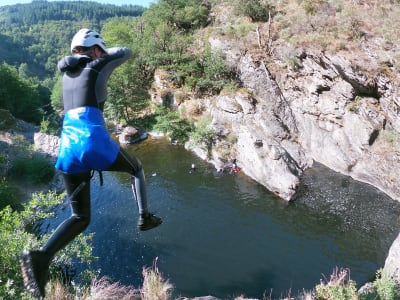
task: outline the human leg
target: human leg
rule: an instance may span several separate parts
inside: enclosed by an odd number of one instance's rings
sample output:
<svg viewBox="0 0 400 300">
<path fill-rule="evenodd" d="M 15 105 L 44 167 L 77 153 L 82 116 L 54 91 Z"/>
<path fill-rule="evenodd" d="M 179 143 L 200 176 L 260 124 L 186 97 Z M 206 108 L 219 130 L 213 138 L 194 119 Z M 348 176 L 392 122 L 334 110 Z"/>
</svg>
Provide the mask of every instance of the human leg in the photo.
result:
<svg viewBox="0 0 400 300">
<path fill-rule="evenodd" d="M 77 189 L 80 184 L 84 182 L 85 184 L 81 190 L 71 199 L 71 208 L 72 212 L 70 217 L 62 223 L 60 224 L 42 249 L 51 259 L 60 250 L 62 249 L 78 235 L 86 229 L 90 222 L 91 213 L 90 211 L 91 207 L 90 202 L 90 173 L 83 173 L 81 174 L 77 174 L 71 175 L 63 174 L 66 189 L 69 196 Z"/>
<path fill-rule="evenodd" d="M 113 171 L 126 172 L 131 174 L 131 180 L 132 190 L 138 206 L 139 214 L 138 226 L 140 230 L 148 230 L 157 226 L 162 223 L 161 219 L 157 217 L 150 213 L 148 209 L 146 185 L 144 171 L 141 162 L 136 157 L 131 155 L 121 148 L 119 153 L 116 159 L 112 165 L 106 171 Z"/>
<path fill-rule="evenodd" d="M 66 188 L 68 195 L 71 195 L 82 182 L 86 182 L 83 187 L 71 200 L 71 205 L 72 213 L 70 217 L 61 224 L 60 224 L 44 246 L 38 250 L 23 251 L 21 261 L 21 267 L 25 285 L 30 292 L 36 297 L 43 298 L 45 293 L 45 287 L 47 280 L 49 264 L 56 253 L 63 248 L 87 227 L 90 221 L 90 173 L 86 173 L 75 175 L 63 175 Z"/>
</svg>

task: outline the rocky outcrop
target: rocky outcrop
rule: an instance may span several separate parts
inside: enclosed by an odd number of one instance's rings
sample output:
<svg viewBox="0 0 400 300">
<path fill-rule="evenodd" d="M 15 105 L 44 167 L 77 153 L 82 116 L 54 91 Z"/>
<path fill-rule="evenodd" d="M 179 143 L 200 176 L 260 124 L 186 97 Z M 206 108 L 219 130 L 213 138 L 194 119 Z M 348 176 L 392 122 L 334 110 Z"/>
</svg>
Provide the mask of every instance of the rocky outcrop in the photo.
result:
<svg viewBox="0 0 400 300">
<path fill-rule="evenodd" d="M 40 132 L 35 132 L 34 135 L 34 149 L 44 154 L 50 158 L 51 160 L 55 161 L 56 158 L 58 154 L 60 139 L 58 136 L 54 136 L 50 135 Z"/>
<path fill-rule="evenodd" d="M 361 181 L 369 183 L 379 188 L 396 200 L 400 200 L 400 182 L 396 174 L 400 168 L 400 147 L 388 138 L 389 135 L 399 136 L 398 120 L 400 106 L 396 106 L 395 95 L 388 80 L 380 75 L 369 79 L 366 73 L 354 70 L 360 67 L 355 66 L 347 59 L 339 55 L 332 56 L 308 54 L 302 51 L 298 56 L 299 65 L 296 71 L 288 72 L 281 85 L 295 117 L 299 132 L 299 142 L 313 159 L 335 170 Z"/>
<path fill-rule="evenodd" d="M 131 126 L 126 126 L 119 135 L 118 139 L 121 144 L 131 144 L 136 143 L 147 138 L 148 137 L 147 133 L 135 127 Z"/>
<path fill-rule="evenodd" d="M 400 178 L 397 173 L 400 168 L 400 101 L 389 79 L 372 67 L 378 64 L 372 55 L 352 61 L 339 53 L 334 55 L 308 52 L 302 49 L 297 50 L 295 64 L 282 67 L 283 63 L 278 56 L 268 60 L 263 56 L 244 51 L 235 41 L 223 40 L 211 36 L 209 42 L 214 51 L 224 53 L 226 61 L 236 72 L 243 88 L 233 93 L 200 99 L 192 98 L 179 102 L 180 111 L 196 111 L 191 117 L 199 119 L 199 114 L 211 117 L 211 124 L 218 137 L 209 153 L 195 149 L 196 153 L 213 163 L 219 168 L 234 158 L 245 173 L 284 199 L 291 200 L 295 194 L 302 172 L 316 161 L 334 170 L 350 176 L 357 180 L 371 184 L 385 192 L 392 198 L 400 201 Z M 168 91 L 169 98 L 175 99 L 173 89 L 164 82 L 163 89 Z M 370 70 L 363 70 L 362 66 L 368 63 Z"/>
<path fill-rule="evenodd" d="M 384 271 L 391 275 L 393 279 L 397 282 L 398 286 L 400 286 L 400 233 L 397 238 L 395 240 L 390 249 L 384 265 Z"/>
</svg>

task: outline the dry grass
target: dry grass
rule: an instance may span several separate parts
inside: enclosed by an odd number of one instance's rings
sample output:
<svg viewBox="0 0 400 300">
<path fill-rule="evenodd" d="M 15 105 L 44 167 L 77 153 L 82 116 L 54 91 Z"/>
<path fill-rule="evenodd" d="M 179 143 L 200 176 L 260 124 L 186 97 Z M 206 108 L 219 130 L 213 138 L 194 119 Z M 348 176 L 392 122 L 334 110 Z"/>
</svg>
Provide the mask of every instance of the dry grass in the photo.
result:
<svg viewBox="0 0 400 300">
<path fill-rule="evenodd" d="M 117 282 L 111 282 L 108 278 L 104 277 L 94 280 L 89 288 L 85 291 L 80 291 L 78 287 L 68 287 L 58 281 L 51 281 L 47 286 L 46 295 L 46 300 L 137 300 L 141 299 L 146 300 L 168 300 L 172 298 L 173 285 L 163 278 L 156 265 L 157 259 L 156 259 L 152 268 L 143 268 L 143 285 L 141 289 L 137 289 L 132 286 L 124 286 Z"/>
<path fill-rule="evenodd" d="M 156 264 L 157 258 L 154 263 L 152 268 L 143 268 L 143 275 L 144 279 L 143 286 L 141 290 L 142 300 L 166 300 L 171 299 L 171 295 L 173 290 L 173 285 L 168 282 L 168 280 L 165 280 L 162 275 L 159 271 Z"/>
<path fill-rule="evenodd" d="M 75 299 L 75 295 L 71 294 L 71 292 L 67 290 L 67 288 L 59 281 L 52 281 L 47 284 L 46 293 L 46 300 L 73 300 Z"/>
<path fill-rule="evenodd" d="M 125 286 L 121 285 L 117 282 L 118 283 L 112 283 L 106 278 L 101 278 L 101 279 L 93 283 L 90 289 L 90 294 L 87 299 L 94 300 L 131 300 L 140 299 L 140 292 L 132 286 Z"/>
</svg>

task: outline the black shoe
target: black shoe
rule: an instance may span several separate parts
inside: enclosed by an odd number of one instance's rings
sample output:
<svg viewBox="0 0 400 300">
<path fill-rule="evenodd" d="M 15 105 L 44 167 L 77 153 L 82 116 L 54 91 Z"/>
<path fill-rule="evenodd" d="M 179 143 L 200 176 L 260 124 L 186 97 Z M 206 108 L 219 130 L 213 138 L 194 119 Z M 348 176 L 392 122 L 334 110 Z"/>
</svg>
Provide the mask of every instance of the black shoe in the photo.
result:
<svg viewBox="0 0 400 300">
<path fill-rule="evenodd" d="M 150 213 L 144 213 L 146 214 L 141 214 L 138 220 L 137 226 L 141 231 L 145 231 L 156 227 L 163 223 L 162 222 L 161 218 L 158 217 Z"/>
<path fill-rule="evenodd" d="M 39 299 L 43 299 L 45 295 L 45 287 L 47 282 L 48 276 L 49 260 L 47 256 L 43 251 L 37 250 L 30 251 L 24 251 L 20 260 L 22 273 L 25 286 L 32 295 Z"/>
</svg>

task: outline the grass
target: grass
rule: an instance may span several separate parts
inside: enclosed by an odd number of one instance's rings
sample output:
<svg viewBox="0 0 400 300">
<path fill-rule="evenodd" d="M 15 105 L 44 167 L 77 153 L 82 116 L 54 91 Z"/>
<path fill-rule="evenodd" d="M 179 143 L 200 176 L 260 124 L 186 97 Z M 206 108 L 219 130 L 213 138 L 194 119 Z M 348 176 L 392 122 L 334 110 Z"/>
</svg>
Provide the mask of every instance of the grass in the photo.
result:
<svg viewBox="0 0 400 300">
<path fill-rule="evenodd" d="M 168 282 L 159 271 L 156 264 L 157 258 L 152 267 L 143 269 L 143 284 L 141 288 L 135 288 L 131 286 L 122 285 L 117 282 L 112 282 L 108 277 L 102 277 L 98 279 L 94 279 L 88 288 L 83 288 L 76 286 L 66 286 L 58 280 L 51 281 L 47 286 L 46 300 L 101 300 L 135 300 L 139 299 L 148 300 L 167 300 L 172 299 L 173 285 Z"/>
<path fill-rule="evenodd" d="M 156 265 L 157 258 L 152 268 L 143 268 L 143 275 L 144 279 L 143 286 L 141 290 L 141 294 L 142 298 L 140 299 L 149 300 L 166 300 L 171 299 L 173 289 L 173 285 L 168 282 L 168 280 L 165 280 L 162 275 L 159 271 Z"/>
<path fill-rule="evenodd" d="M 78 287 L 68 287 L 56 280 L 50 282 L 47 286 L 47 295 L 46 300 L 121 300 L 173 300 L 172 294 L 174 289 L 173 285 L 166 280 L 157 268 L 157 258 L 152 267 L 143 269 L 143 284 L 141 288 L 135 288 L 131 286 L 125 286 L 111 281 L 105 277 L 93 280 L 91 286 L 83 290 Z M 335 268 L 332 273 L 329 279 L 324 279 L 311 291 L 303 291 L 301 294 L 294 296 L 290 290 L 286 296 L 282 296 L 278 299 L 274 298 L 270 295 L 264 294 L 261 300 L 369 300 L 393 300 L 400 299 L 400 293 L 396 286 L 396 282 L 387 274 L 381 270 L 378 270 L 376 280 L 372 283 L 368 293 L 363 294 L 359 294 L 356 288 L 356 283 L 350 277 L 350 270 L 343 268 Z M 243 295 L 231 299 L 238 300 L 244 300 L 248 299 Z M 177 299 L 187 299 L 182 296 Z"/>
</svg>

